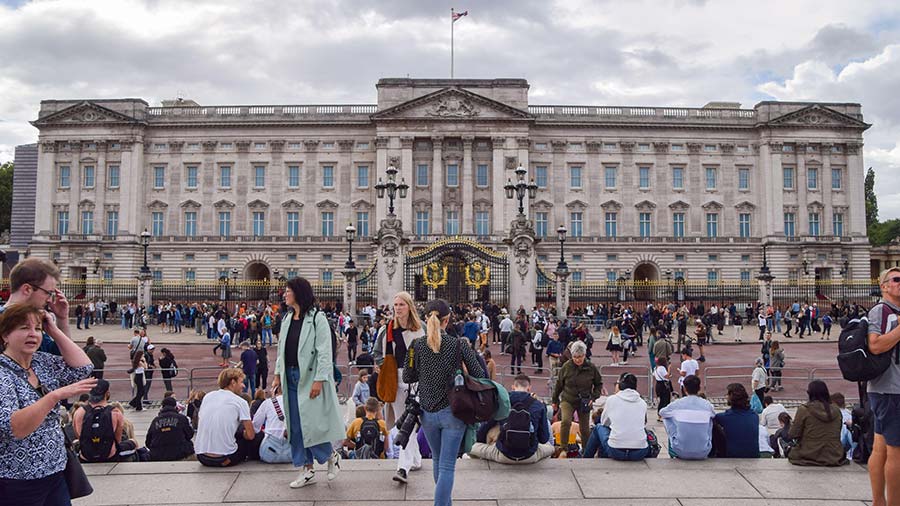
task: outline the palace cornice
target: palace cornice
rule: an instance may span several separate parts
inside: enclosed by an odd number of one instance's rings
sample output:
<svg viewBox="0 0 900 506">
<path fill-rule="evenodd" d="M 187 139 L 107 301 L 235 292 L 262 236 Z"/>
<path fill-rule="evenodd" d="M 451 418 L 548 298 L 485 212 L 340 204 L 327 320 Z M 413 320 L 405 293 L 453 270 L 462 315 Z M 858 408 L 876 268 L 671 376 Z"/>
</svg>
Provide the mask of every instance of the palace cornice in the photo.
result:
<svg viewBox="0 0 900 506">
<path fill-rule="evenodd" d="M 708 130 L 731 130 L 752 131 L 756 129 L 758 125 L 752 124 L 695 124 L 673 123 L 655 123 L 595 121 L 587 121 L 581 120 L 577 121 L 545 120 L 538 118 L 534 122 L 534 126 L 545 127 L 565 127 L 602 128 L 645 129 L 659 129 Z"/>
</svg>

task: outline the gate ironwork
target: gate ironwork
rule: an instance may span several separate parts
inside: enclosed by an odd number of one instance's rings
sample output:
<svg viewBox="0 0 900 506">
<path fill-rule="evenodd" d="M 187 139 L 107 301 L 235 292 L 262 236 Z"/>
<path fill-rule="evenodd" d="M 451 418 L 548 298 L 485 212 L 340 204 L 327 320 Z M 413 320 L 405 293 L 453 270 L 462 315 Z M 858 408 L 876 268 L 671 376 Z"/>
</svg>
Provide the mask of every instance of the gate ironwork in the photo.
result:
<svg viewBox="0 0 900 506">
<path fill-rule="evenodd" d="M 377 260 L 372 266 L 361 274 L 356 281 L 357 285 L 357 292 L 356 311 L 359 311 L 367 305 L 377 306 L 377 282 L 378 278 L 376 269 L 377 267 Z"/>
<path fill-rule="evenodd" d="M 416 302 L 423 302 L 435 298 L 442 298 L 453 304 L 479 302 L 484 303 L 488 302 L 502 306 L 508 305 L 509 295 L 509 261 L 506 253 L 497 251 L 470 240 L 459 238 L 446 238 L 427 247 L 410 252 L 407 256 L 405 268 L 404 283 L 405 289 L 412 294 Z"/>
</svg>

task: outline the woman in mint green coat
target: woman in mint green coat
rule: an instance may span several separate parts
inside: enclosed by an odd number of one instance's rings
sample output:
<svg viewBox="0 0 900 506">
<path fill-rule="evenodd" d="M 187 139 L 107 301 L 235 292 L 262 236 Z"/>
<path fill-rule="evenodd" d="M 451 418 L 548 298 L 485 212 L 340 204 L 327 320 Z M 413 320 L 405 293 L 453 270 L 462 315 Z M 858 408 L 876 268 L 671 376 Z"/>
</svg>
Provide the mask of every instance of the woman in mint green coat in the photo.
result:
<svg viewBox="0 0 900 506">
<path fill-rule="evenodd" d="M 297 479 L 289 484 L 291 488 L 300 488 L 313 482 L 315 478 L 314 461 L 328 464 L 327 477 L 329 481 L 333 480 L 340 469 L 340 454 L 332 449 L 332 442 L 344 439 L 345 435 L 333 375 L 331 330 L 326 315 L 315 307 L 316 300 L 310 284 L 305 278 L 297 277 L 288 281 L 284 294 L 285 304 L 288 309 L 282 322 L 275 369 L 275 375 L 272 385 L 273 389 L 281 385 L 283 389 L 283 411 L 292 451 L 292 461 L 295 467 L 302 468 Z"/>
</svg>

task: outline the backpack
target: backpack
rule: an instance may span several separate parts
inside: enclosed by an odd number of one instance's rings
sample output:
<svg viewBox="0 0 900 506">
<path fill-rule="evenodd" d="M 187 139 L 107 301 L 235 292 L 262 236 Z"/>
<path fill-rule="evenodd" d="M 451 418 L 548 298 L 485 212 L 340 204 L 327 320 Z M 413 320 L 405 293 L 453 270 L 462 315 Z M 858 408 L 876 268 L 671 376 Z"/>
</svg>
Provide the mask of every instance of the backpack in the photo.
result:
<svg viewBox="0 0 900 506">
<path fill-rule="evenodd" d="M 500 431 L 499 440 L 503 442 L 503 446 L 508 450 L 515 455 L 524 455 L 518 458 L 506 456 L 512 460 L 518 460 L 530 457 L 530 455 L 526 455 L 535 441 L 536 435 L 535 428 L 532 422 L 529 409 L 534 401 L 534 397 L 529 397 L 527 401 L 516 403 L 511 409 L 508 417 L 500 425 Z"/>
<path fill-rule="evenodd" d="M 543 331 L 537 330 L 532 338 L 532 345 L 535 350 L 541 350 L 543 347 Z"/>
<path fill-rule="evenodd" d="M 654 431 L 649 429 L 645 429 L 645 431 L 647 438 L 649 453 L 646 458 L 657 458 L 661 450 L 661 446 L 659 442 L 658 438 Z"/>
<path fill-rule="evenodd" d="M 881 354 L 874 354 L 869 351 L 868 342 L 868 333 L 869 323 L 866 316 L 848 321 L 842 330 L 838 340 L 838 350 L 837 361 L 844 378 L 849 381 L 869 381 L 881 376 L 890 366 L 893 357 L 894 363 L 900 364 L 900 346 L 895 345 L 893 349 Z M 888 318 L 893 312 L 886 304 L 882 311 L 881 330 L 885 330 Z"/>
<path fill-rule="evenodd" d="M 357 448 L 356 453 L 358 459 L 378 459 L 383 451 L 384 444 L 381 438 L 382 432 L 377 419 L 363 418 L 363 422 L 359 430 L 356 441 Z"/>
<path fill-rule="evenodd" d="M 87 405 L 81 428 L 81 434 L 79 439 L 81 458 L 87 462 L 104 462 L 109 460 L 110 451 L 115 443 L 115 436 L 112 418 L 112 406 L 94 407 Z"/>
</svg>

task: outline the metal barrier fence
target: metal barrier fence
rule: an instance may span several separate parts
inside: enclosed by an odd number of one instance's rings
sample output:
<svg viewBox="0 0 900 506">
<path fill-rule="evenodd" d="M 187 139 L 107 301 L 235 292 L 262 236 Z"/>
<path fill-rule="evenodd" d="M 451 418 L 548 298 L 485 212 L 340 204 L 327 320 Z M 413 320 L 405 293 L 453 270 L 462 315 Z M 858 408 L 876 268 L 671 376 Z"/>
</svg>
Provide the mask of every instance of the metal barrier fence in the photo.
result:
<svg viewBox="0 0 900 506">
<path fill-rule="evenodd" d="M 828 382 L 831 393 L 842 391 L 848 401 L 859 401 L 856 383 L 845 381 L 838 368 L 813 368 L 787 367 L 782 369 L 781 384 L 784 388 L 784 393 L 776 395 L 779 400 L 796 400 L 804 402 L 807 400 L 806 390 L 809 382 L 816 379 Z M 701 369 L 700 374 L 703 384 L 703 390 L 709 394 L 725 395 L 725 384 L 716 385 L 716 392 L 711 392 L 712 388 L 710 383 L 724 380 L 728 383 L 740 383 L 746 386 L 749 394 L 753 394 L 748 387 L 754 367 L 744 366 L 710 366 Z M 770 385 L 773 377 L 770 373 L 768 377 Z"/>
<path fill-rule="evenodd" d="M 127 394 L 129 401 L 134 395 L 132 376 L 129 368 L 105 368 L 94 371 L 103 373 L 103 379 L 110 383 L 110 395 L 112 400 L 127 400 L 122 396 Z M 172 384 L 172 391 L 177 393 L 180 388 L 185 388 L 185 400 L 189 394 L 193 383 L 192 377 L 194 369 L 184 368 L 178 368 L 174 377 L 168 379 Z M 161 369 L 157 368 L 152 370 L 150 394 L 158 400 L 162 398 L 161 392 L 166 392 L 164 380 Z M 161 385 L 155 389 L 154 385 Z"/>
</svg>

